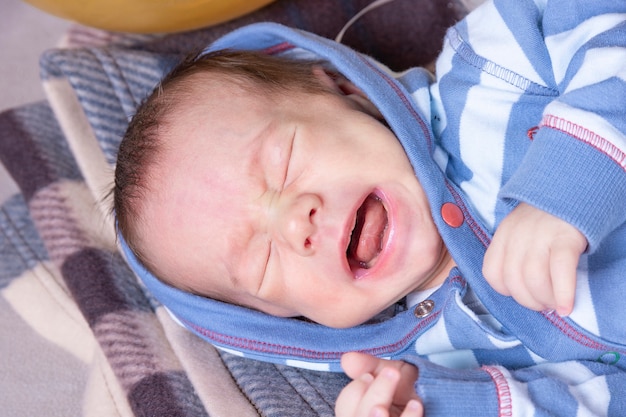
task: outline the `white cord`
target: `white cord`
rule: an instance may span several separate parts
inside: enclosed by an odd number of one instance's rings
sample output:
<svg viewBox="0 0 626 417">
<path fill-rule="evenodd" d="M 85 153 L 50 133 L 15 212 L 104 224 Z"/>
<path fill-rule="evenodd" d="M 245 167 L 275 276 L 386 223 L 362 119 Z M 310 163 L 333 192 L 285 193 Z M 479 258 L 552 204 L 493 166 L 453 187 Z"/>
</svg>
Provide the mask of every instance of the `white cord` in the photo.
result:
<svg viewBox="0 0 626 417">
<path fill-rule="evenodd" d="M 364 8 L 348 21 L 341 30 L 336 37 L 335 40 L 337 43 L 341 43 L 344 35 L 347 30 L 359 19 L 364 15 L 370 11 L 394 0 L 376 0 Z"/>
</svg>

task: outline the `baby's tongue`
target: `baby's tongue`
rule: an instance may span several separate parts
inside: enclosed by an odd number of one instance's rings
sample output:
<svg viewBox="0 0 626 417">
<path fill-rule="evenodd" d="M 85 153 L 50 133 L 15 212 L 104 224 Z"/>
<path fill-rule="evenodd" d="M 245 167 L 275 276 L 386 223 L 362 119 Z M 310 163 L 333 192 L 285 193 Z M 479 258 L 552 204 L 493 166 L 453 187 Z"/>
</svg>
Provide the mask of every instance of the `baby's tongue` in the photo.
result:
<svg viewBox="0 0 626 417">
<path fill-rule="evenodd" d="M 381 249 L 382 239 L 387 223 L 387 214 L 380 200 L 374 196 L 369 196 L 359 210 L 357 214 L 357 229 L 360 225 L 360 233 L 357 241 L 352 243 L 354 245 L 356 242 L 356 247 L 352 251 L 355 260 L 362 264 L 367 264 L 377 256 Z"/>
</svg>

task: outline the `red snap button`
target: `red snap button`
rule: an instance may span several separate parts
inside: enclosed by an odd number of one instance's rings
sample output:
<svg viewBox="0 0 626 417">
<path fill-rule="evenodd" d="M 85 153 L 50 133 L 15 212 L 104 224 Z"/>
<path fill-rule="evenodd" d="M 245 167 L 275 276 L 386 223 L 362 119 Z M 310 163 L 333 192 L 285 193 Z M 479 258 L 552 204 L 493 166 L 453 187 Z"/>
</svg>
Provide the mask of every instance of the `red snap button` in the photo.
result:
<svg viewBox="0 0 626 417">
<path fill-rule="evenodd" d="M 445 223 L 452 227 L 456 228 L 461 226 L 464 221 L 464 216 L 460 208 L 456 205 L 452 203 L 448 202 L 443 204 L 441 208 L 441 215 Z"/>
</svg>

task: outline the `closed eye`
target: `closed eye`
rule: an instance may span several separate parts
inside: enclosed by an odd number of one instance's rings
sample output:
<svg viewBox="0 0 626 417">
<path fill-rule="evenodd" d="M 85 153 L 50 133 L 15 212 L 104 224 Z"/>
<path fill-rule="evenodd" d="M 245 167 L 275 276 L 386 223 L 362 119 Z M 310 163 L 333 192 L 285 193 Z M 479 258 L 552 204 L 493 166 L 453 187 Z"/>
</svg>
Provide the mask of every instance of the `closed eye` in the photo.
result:
<svg viewBox="0 0 626 417">
<path fill-rule="evenodd" d="M 263 267 L 259 278 L 258 285 L 256 292 L 257 297 L 260 293 L 263 285 L 267 277 L 268 267 L 271 260 L 272 252 L 272 242 L 268 238 L 267 243 L 267 253 L 265 257 L 265 261 L 263 263 Z"/>
<path fill-rule="evenodd" d="M 297 129 L 294 129 L 293 135 L 291 137 L 284 160 L 284 172 L 282 182 L 281 192 L 289 185 L 290 181 L 289 175 L 292 158 L 293 150 Z M 264 264 L 264 266 L 257 291 L 257 295 L 260 291 L 266 276 L 269 264 L 271 262 L 272 252 L 273 254 L 272 247 L 273 247 L 272 240 L 268 238 L 267 243 L 268 250 L 267 251 L 267 255 Z"/>
<path fill-rule="evenodd" d="M 282 189 L 284 190 L 291 182 L 290 173 L 290 168 L 292 165 L 292 161 L 294 145 L 296 139 L 297 129 L 294 129 L 294 131 L 289 144 L 289 148 L 288 148 L 285 166 Z"/>
</svg>

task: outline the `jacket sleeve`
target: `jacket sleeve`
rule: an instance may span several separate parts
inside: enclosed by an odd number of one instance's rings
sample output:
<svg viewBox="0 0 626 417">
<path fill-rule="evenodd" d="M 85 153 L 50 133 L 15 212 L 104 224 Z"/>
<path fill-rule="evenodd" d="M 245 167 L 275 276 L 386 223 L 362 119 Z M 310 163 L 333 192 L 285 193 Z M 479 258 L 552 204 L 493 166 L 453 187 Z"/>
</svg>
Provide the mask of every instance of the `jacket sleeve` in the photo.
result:
<svg viewBox="0 0 626 417">
<path fill-rule="evenodd" d="M 607 0 L 588 2 L 553 0 L 547 2 L 540 20 L 549 62 L 532 62 L 536 68 L 549 67 L 558 95 L 545 107 L 542 119 L 531 136 L 533 140 L 520 166 L 502 188 L 499 197 L 510 202 L 524 201 L 565 220 L 576 227 L 587 237 L 590 252 L 594 250 L 609 233 L 626 221 L 626 116 L 626 3 Z M 496 7 L 500 4 L 501 13 L 506 14 L 504 1 L 496 2 Z M 563 12 L 576 9 L 577 13 Z"/>
<path fill-rule="evenodd" d="M 510 416 L 514 417 L 535 416 L 570 417 L 585 415 L 592 416 L 623 416 L 626 411 L 626 396 L 618 394 L 626 384 L 626 373 L 614 366 L 593 362 L 579 362 L 547 363 L 517 370 L 508 370 L 499 366 L 484 366 L 478 369 L 464 370 L 449 369 L 420 358 L 406 358 L 419 368 L 419 378 L 415 389 L 422 399 L 428 417 L 449 417 L 475 415 L 487 417 Z"/>
</svg>

